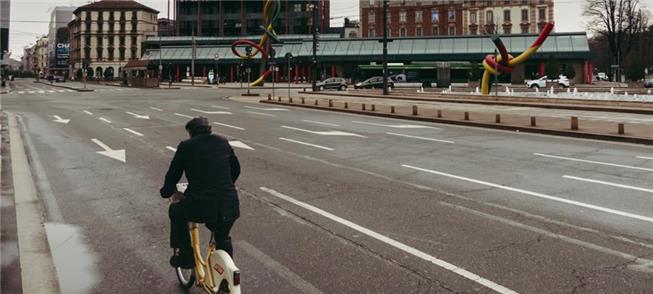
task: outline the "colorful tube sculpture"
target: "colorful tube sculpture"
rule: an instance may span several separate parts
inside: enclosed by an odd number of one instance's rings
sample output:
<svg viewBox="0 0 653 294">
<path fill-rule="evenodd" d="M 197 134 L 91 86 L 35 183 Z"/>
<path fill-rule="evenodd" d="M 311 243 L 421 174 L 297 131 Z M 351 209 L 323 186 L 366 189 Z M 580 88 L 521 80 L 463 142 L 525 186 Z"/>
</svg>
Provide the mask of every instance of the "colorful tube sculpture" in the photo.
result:
<svg viewBox="0 0 653 294">
<path fill-rule="evenodd" d="M 490 77 L 493 75 L 498 75 L 506 73 L 511 73 L 517 65 L 518 65 L 529 59 L 534 54 L 535 54 L 553 30 L 554 24 L 552 23 L 547 23 L 544 27 L 541 33 L 537 39 L 532 45 L 531 47 L 515 58 L 509 54 L 505 46 L 498 36 L 491 39 L 499 51 L 499 56 L 491 55 L 486 56 L 483 62 L 484 72 L 481 83 L 481 89 L 482 95 L 488 95 L 490 91 Z"/>
<path fill-rule="evenodd" d="M 271 40 L 278 41 L 276 33 L 273 25 L 280 14 L 281 8 L 278 0 L 266 0 L 264 4 L 263 17 L 265 23 L 264 32 L 259 43 L 248 40 L 239 40 L 232 43 L 232 52 L 238 57 L 244 60 L 251 60 L 259 54 L 261 54 L 261 60 L 262 68 L 266 68 L 264 72 L 254 81 L 249 86 L 256 86 L 264 82 L 264 80 L 273 72 L 268 62 L 270 57 Z M 240 52 L 238 47 L 250 47 L 255 49 L 255 52 L 247 51 L 244 53 Z"/>
</svg>

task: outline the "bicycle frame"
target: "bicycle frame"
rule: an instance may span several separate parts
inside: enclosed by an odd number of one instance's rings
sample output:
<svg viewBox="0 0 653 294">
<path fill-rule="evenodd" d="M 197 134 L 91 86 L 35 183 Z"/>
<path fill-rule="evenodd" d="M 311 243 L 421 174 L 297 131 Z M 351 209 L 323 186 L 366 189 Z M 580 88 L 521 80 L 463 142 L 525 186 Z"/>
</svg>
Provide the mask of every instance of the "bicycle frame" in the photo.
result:
<svg viewBox="0 0 653 294">
<path fill-rule="evenodd" d="M 197 286 L 203 289 L 210 294 L 218 293 L 221 289 L 223 283 L 226 283 L 229 293 L 236 294 L 240 294 L 240 272 L 229 255 L 224 250 L 216 250 L 213 241 L 209 242 L 207 249 L 206 257 L 204 259 L 200 248 L 199 227 L 197 223 L 189 223 L 189 229 L 195 262 L 195 270 L 197 281 Z"/>
</svg>

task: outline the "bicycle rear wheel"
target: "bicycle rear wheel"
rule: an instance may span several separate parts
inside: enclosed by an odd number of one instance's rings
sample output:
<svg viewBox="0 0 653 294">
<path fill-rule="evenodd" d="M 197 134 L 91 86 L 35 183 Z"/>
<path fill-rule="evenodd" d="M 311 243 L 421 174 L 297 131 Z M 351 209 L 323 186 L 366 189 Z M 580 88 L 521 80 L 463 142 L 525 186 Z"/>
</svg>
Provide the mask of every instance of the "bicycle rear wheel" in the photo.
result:
<svg viewBox="0 0 653 294">
<path fill-rule="evenodd" d="M 184 269 L 180 267 L 176 267 L 178 268 L 175 268 L 176 274 L 181 287 L 186 290 L 191 288 L 195 282 L 196 278 L 194 269 Z"/>
</svg>

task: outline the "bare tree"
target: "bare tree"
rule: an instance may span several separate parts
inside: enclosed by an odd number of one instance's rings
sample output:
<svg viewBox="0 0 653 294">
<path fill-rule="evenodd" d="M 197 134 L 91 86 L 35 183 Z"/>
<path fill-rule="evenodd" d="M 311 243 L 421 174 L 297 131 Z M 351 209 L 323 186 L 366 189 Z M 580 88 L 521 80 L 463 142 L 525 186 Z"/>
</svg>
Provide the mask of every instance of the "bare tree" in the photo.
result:
<svg viewBox="0 0 653 294">
<path fill-rule="evenodd" d="M 607 42 L 614 64 L 620 65 L 626 56 L 632 49 L 636 39 L 646 29 L 648 22 L 648 16 L 641 10 L 640 0 L 586 0 L 587 4 L 585 8 L 584 15 L 590 18 L 588 25 L 589 30 L 605 38 Z"/>
</svg>

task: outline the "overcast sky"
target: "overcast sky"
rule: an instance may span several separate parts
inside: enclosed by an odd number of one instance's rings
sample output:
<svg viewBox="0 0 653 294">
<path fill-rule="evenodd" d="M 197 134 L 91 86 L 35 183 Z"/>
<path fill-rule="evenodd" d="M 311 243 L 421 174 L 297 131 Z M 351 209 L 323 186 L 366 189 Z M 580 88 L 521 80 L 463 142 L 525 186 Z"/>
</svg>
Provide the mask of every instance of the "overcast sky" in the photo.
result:
<svg viewBox="0 0 653 294">
<path fill-rule="evenodd" d="M 47 31 L 51 8 L 55 6 L 79 6 L 89 2 L 81 0 L 11 0 L 10 48 L 13 59 L 22 56 L 24 47 L 35 43 L 36 38 L 41 35 L 47 34 Z M 582 10 L 585 0 L 555 0 L 555 13 L 556 31 L 560 32 L 583 31 L 585 26 L 581 17 Z M 331 0 L 331 7 L 332 25 L 341 25 L 345 16 L 357 20 L 359 11 L 358 4 L 359 0 Z M 167 0 L 141 0 L 139 2 L 161 11 L 160 17 L 167 17 Z M 653 7 L 653 0 L 641 0 L 647 7 Z M 174 0 L 169 1 L 174 4 Z"/>
</svg>

